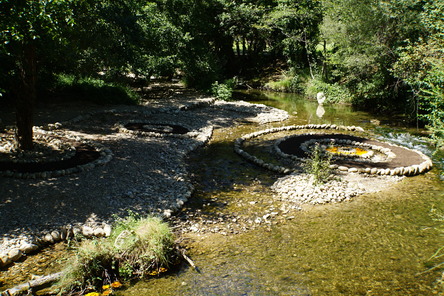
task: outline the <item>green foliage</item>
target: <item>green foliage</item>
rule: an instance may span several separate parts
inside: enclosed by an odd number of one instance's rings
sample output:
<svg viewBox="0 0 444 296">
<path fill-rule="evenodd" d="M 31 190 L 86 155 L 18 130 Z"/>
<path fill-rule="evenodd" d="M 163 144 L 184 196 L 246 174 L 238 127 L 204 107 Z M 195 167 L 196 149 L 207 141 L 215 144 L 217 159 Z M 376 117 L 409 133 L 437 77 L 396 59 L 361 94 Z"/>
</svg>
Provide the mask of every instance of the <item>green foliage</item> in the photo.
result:
<svg viewBox="0 0 444 296">
<path fill-rule="evenodd" d="M 217 82 L 219 81 L 214 82 L 211 87 L 211 93 L 217 98 L 223 100 L 230 100 L 232 97 L 233 89 L 235 85 L 235 79 L 228 79 L 230 80 L 226 80 L 222 83 Z"/>
<path fill-rule="evenodd" d="M 421 108 L 427 113 L 420 115 L 428 122 L 427 126 L 432 133 L 432 138 L 435 142 L 438 148 L 444 147 L 444 63 L 433 66 L 423 82 L 423 86 L 419 94 L 421 101 Z"/>
<path fill-rule="evenodd" d="M 331 103 L 351 103 L 352 97 L 348 89 L 344 86 L 338 83 L 327 83 L 318 77 L 315 77 L 315 79 L 310 79 L 307 83 L 305 91 L 306 95 L 310 97 L 316 97 L 318 92 L 324 92 L 327 98 L 326 102 Z"/>
<path fill-rule="evenodd" d="M 104 80 L 90 77 L 77 79 L 72 75 L 64 75 L 62 74 L 57 76 L 57 79 L 54 91 L 59 94 L 76 98 L 82 100 L 90 101 L 99 104 L 127 104 L 129 105 L 138 103 L 139 98 L 138 94 L 128 87 L 116 83 L 106 82 Z"/>
<path fill-rule="evenodd" d="M 310 157 L 306 159 L 303 168 L 306 173 L 312 175 L 314 185 L 318 185 L 326 183 L 331 178 L 332 171 L 330 167 L 331 163 L 331 155 L 326 155 L 322 150 L 319 144 L 317 142 L 311 152 Z"/>
<path fill-rule="evenodd" d="M 417 24 L 422 28 L 420 39 L 412 39 L 405 45 L 398 48 L 400 58 L 394 65 L 393 70 L 394 74 L 401 78 L 410 86 L 412 94 L 419 103 L 419 117 L 425 121 L 429 130 L 432 132 L 432 138 L 436 143 L 438 147 L 442 147 L 444 143 L 444 37 L 444 21 L 442 17 L 442 12 L 444 9 L 444 3 L 436 1 L 430 1 L 424 5 L 423 10 L 420 15 L 422 20 Z"/>
<path fill-rule="evenodd" d="M 409 105 L 404 86 L 391 72 L 391 68 L 398 58 L 396 52 L 398 47 L 404 44 L 407 38 L 417 38 L 420 28 L 413 24 L 418 24 L 423 3 L 421 1 L 411 0 L 376 1 L 370 0 L 342 0 L 338 1 L 324 0 L 325 13 L 321 31 L 323 37 L 331 51 L 324 51 L 324 61 L 327 66 L 326 81 L 332 81 L 346 87 L 353 98 L 354 104 L 388 111 L 400 106 L 404 107 Z"/>
<path fill-rule="evenodd" d="M 302 89 L 301 83 L 298 74 L 289 76 L 285 74 L 284 76 L 283 74 L 280 80 L 267 82 L 264 87 L 268 90 L 276 91 L 281 92 L 295 93 L 299 93 L 303 90 Z"/>
<path fill-rule="evenodd" d="M 88 286 L 96 287 L 98 290 L 104 284 L 108 284 L 120 278 L 128 279 L 137 278 L 141 278 L 156 270 L 170 266 L 174 250 L 174 237 L 168 225 L 159 218 L 153 217 L 141 218 L 135 215 L 131 215 L 126 218 L 118 220 L 112 232 L 111 236 L 105 239 L 100 239 L 83 241 L 78 248 L 75 260 L 63 271 L 63 275 L 58 285 L 60 290 L 64 293 L 75 290 L 82 289 Z"/>
</svg>

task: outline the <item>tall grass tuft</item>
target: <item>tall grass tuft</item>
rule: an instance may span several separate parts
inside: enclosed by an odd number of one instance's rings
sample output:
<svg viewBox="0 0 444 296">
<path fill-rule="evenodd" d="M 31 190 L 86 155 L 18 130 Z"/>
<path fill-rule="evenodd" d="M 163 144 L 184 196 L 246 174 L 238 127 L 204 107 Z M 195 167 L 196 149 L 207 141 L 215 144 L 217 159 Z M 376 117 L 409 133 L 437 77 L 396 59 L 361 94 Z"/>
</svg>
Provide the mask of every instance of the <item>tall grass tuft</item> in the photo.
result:
<svg viewBox="0 0 444 296">
<path fill-rule="evenodd" d="M 316 143 L 310 154 L 309 158 L 307 158 L 303 166 L 304 171 L 308 174 L 313 175 L 314 185 L 318 185 L 323 184 L 329 181 L 332 174 L 332 169 L 330 168 L 331 162 L 331 155 L 323 153 L 323 152 L 319 144 L 320 143 Z"/>
<path fill-rule="evenodd" d="M 84 292 L 90 290 L 99 290 L 104 285 L 108 285 L 121 279 L 126 280 L 143 277 L 149 274 L 158 274 L 160 270 L 166 270 L 174 261 L 177 257 L 173 233 L 167 223 L 156 217 L 146 217 L 142 218 L 135 215 L 130 215 L 126 218 L 118 220 L 109 238 L 82 241 L 78 247 L 75 260 L 63 271 L 63 275 L 58 284 L 58 288 L 63 295 L 76 291 Z"/>
</svg>

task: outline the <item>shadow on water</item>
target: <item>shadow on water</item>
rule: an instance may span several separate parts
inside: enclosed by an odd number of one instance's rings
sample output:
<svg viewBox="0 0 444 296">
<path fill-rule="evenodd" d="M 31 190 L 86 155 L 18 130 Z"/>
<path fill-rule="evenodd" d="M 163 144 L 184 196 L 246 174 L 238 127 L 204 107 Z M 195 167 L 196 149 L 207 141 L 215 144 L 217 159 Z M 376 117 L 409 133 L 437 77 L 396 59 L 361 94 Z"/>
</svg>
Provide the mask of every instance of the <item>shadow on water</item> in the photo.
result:
<svg viewBox="0 0 444 296">
<path fill-rule="evenodd" d="M 219 233 L 189 233 L 184 235 L 189 249 L 189 254 L 199 268 L 200 274 L 186 267 L 176 274 L 157 279 L 140 282 L 119 295 L 388 295 L 434 295 L 443 291 L 438 281 L 442 271 L 423 272 L 440 261 L 428 260 L 443 244 L 441 228 L 442 222 L 434 220 L 430 213 L 432 208 L 444 212 L 444 185 L 436 175 L 436 169 L 424 175 L 407 178 L 388 189 L 377 193 L 361 195 L 348 202 L 314 206 L 304 206 L 302 211 L 285 208 L 286 204 L 275 198 L 269 187 L 278 176 L 248 163 L 232 152 L 232 141 L 243 134 L 267 127 L 250 125 L 217 130 L 210 144 L 189 158 L 190 170 L 194 175 L 197 191 L 192 200 L 187 204 L 188 210 L 205 209 L 212 213 L 223 212 L 252 218 L 263 215 L 265 209 L 271 209 L 279 213 L 268 223 L 261 223 L 247 231 L 236 235 L 223 235 Z M 346 106 L 325 106 L 323 116 L 316 116 L 317 106 L 315 102 L 279 95 L 279 101 L 275 97 L 253 101 L 282 108 L 294 114 L 287 122 L 275 125 L 318 123 L 357 125 L 377 132 L 380 127 L 377 119 L 363 112 L 357 112 Z M 405 133 L 409 130 L 383 126 L 399 133 Z M 209 203 L 215 196 L 219 197 L 217 203 Z"/>
</svg>

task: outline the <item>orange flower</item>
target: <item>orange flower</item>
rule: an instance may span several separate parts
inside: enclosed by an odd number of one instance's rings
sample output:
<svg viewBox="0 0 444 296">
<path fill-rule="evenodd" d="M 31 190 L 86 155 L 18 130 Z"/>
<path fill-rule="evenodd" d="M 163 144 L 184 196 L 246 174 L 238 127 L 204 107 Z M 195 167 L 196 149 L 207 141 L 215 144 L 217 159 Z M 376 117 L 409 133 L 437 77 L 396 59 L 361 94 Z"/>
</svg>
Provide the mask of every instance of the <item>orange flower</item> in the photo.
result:
<svg viewBox="0 0 444 296">
<path fill-rule="evenodd" d="M 102 290 L 106 290 L 110 288 L 110 285 L 103 285 L 102 288 Z"/>
<path fill-rule="evenodd" d="M 112 288 L 117 289 L 123 286 L 122 283 L 118 282 L 120 281 L 116 281 L 112 283 L 111 286 Z"/>
<path fill-rule="evenodd" d="M 103 291 L 101 295 L 104 296 L 110 295 L 112 292 L 112 290 L 110 289 Z"/>
<path fill-rule="evenodd" d="M 162 267 L 159 269 L 159 273 L 160 271 L 162 273 L 167 271 L 169 269 Z"/>
</svg>

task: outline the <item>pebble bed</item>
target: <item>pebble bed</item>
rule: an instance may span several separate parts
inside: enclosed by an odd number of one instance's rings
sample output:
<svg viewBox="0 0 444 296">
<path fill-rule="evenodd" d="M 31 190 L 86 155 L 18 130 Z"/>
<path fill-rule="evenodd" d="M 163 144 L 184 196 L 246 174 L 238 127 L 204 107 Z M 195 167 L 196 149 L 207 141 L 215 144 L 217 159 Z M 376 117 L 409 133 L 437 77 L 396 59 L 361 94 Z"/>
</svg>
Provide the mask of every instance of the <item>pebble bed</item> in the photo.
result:
<svg viewBox="0 0 444 296">
<path fill-rule="evenodd" d="M 83 167 L 61 172 L 43 172 L 30 175 L 11 174 L 3 171 L 3 176 L 20 178 L 24 181 L 15 181 L 22 194 L 39 195 L 39 191 L 32 192 L 29 182 L 36 178 L 45 179 L 49 181 L 39 181 L 45 194 L 57 194 L 58 190 L 51 190 L 51 186 L 65 187 L 63 192 L 73 192 L 73 198 L 80 197 L 81 204 L 88 203 L 87 198 L 92 203 L 99 203 L 97 209 L 104 208 L 119 209 L 118 213 L 123 215 L 127 209 L 142 214 L 151 213 L 168 218 L 185 204 L 194 190 L 184 166 L 184 159 L 188 153 L 203 145 L 211 138 L 213 129 L 220 122 L 235 124 L 237 119 L 241 118 L 260 123 L 279 121 L 287 119 L 288 115 L 285 111 L 276 109 L 263 105 L 218 101 L 213 98 L 187 98 L 184 103 L 180 100 L 169 106 L 151 107 L 147 106 L 127 107 L 89 112 L 75 117 L 67 121 L 35 127 L 35 131 L 45 135 L 49 140 L 53 134 L 91 145 L 101 151 L 101 158 Z M 26 215 L 18 210 L 12 213 L 8 221 L 19 220 L 30 225 L 16 225 L 15 230 L 4 233 L 0 240 L 0 268 L 8 265 L 51 244 L 77 237 L 105 237 L 110 235 L 113 217 L 93 214 L 85 221 L 75 221 L 64 223 L 69 217 L 69 211 L 62 215 L 56 211 L 49 213 L 50 209 L 42 211 L 42 221 L 50 220 L 44 224 L 31 220 L 33 215 Z M 168 123 L 187 127 L 191 131 L 185 135 L 153 134 L 136 135 L 121 129 L 123 122 L 118 123 L 113 127 L 117 133 L 101 136 L 101 141 L 93 141 L 69 129 L 74 126 L 88 125 L 88 121 L 101 115 L 108 115 L 129 113 L 137 111 L 141 119 L 148 117 L 157 119 L 149 122 L 153 124 Z M 132 174 L 124 159 L 130 160 L 136 156 L 151 162 L 146 164 L 153 173 L 137 175 L 137 166 L 131 166 Z M 93 210 L 81 205 L 78 210 L 89 213 Z M 89 185 L 78 186 L 76 179 L 87 181 Z M 67 180 L 64 175 L 77 173 L 78 177 Z M 115 161 L 111 161 L 113 153 L 120 154 Z M 107 175 L 108 170 L 115 170 L 115 175 Z M 131 149 L 122 148 L 126 143 L 130 143 Z M 206 112 L 198 112 L 206 108 L 212 108 Z M 123 157 L 122 153 L 136 153 Z M 162 171 L 155 169 L 156 163 Z M 56 195 L 56 203 L 61 203 Z M 76 209 L 80 205 L 72 204 Z M 204 114 L 208 117 L 198 118 Z M 113 193 L 107 197 L 106 192 Z M 116 183 L 108 183 L 115 179 Z M 144 158 L 144 153 L 150 157 Z M 98 169 L 99 163 L 103 168 Z"/>
<path fill-rule="evenodd" d="M 389 184 L 400 181 L 403 177 L 399 176 L 383 176 L 357 175 L 352 183 L 342 176 L 338 175 L 333 175 L 331 180 L 323 184 L 315 185 L 311 175 L 294 173 L 278 179 L 272 186 L 271 189 L 283 200 L 298 204 L 319 204 L 343 202 L 361 194 L 382 190 L 384 186 L 380 186 L 378 189 L 368 187 L 363 185 L 363 179 L 367 179 L 367 182 L 373 182 L 379 184 L 381 184 L 378 179 L 384 178 L 384 181 Z"/>
</svg>

